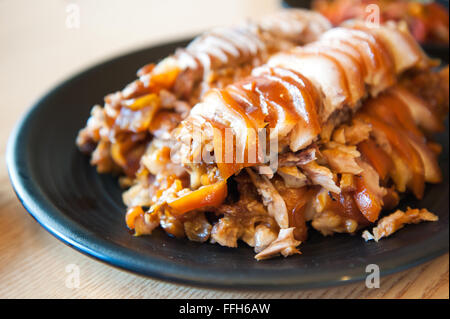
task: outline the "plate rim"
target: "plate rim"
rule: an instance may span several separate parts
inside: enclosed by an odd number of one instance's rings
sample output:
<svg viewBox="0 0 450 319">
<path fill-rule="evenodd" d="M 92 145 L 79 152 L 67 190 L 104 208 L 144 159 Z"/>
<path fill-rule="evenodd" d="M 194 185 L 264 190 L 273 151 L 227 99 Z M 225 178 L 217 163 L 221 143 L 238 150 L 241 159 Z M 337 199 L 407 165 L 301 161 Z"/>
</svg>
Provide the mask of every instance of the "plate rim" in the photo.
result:
<svg viewBox="0 0 450 319">
<path fill-rule="evenodd" d="M 48 98 L 74 81 L 101 67 L 106 66 L 126 57 L 144 51 L 184 42 L 188 40 L 176 40 L 165 43 L 154 45 L 135 50 L 110 58 L 86 68 L 67 78 L 46 92 L 23 114 L 10 135 L 7 146 L 6 161 L 9 178 L 17 197 L 28 213 L 48 232 L 65 244 L 88 256 L 125 271 L 155 279 L 197 287 L 220 289 L 251 290 L 280 290 L 307 289 L 331 287 L 362 281 L 366 278 L 365 272 L 358 267 L 334 271 L 325 279 L 321 276 L 309 280 L 300 274 L 286 281 L 286 278 L 273 278 L 268 281 L 234 277 L 232 281 L 228 276 L 207 278 L 194 269 L 189 273 L 185 271 L 173 273 L 167 270 L 167 262 L 155 260 L 149 265 L 147 259 L 145 263 L 140 263 L 131 258 L 134 254 L 131 250 L 104 239 L 95 234 L 85 233 L 82 241 L 79 236 L 83 233 L 84 227 L 66 218 L 65 224 L 60 223 L 64 220 L 64 213 L 52 204 L 40 191 L 37 182 L 26 176 L 31 176 L 29 166 L 23 160 L 22 154 L 26 151 L 21 147 L 20 141 L 22 136 L 26 136 L 29 130 L 28 122 L 33 121 L 33 115 L 45 102 Z M 401 255 L 392 260 L 379 262 L 383 265 L 379 273 L 382 277 L 411 268 L 429 261 L 443 255 L 449 251 L 449 241 L 439 241 L 440 245 L 428 247 L 426 254 L 416 253 L 405 262 Z M 440 237 L 448 237 L 449 230 L 447 225 L 446 231 L 436 235 Z M 347 280 L 341 280 L 345 276 Z"/>
</svg>

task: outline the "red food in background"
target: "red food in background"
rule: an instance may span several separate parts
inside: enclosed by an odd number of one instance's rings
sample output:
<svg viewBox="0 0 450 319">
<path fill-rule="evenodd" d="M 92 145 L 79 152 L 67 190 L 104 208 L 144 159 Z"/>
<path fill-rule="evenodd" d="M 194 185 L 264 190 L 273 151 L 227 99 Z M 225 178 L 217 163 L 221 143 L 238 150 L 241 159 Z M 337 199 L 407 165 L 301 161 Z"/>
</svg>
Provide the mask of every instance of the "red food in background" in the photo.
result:
<svg viewBox="0 0 450 319">
<path fill-rule="evenodd" d="M 399 0 L 381 0 L 377 1 L 371 0 L 314 0 L 312 5 L 313 9 L 320 12 L 328 18 L 333 25 L 339 25 L 344 21 L 350 19 L 364 19 L 371 13 L 366 11 L 367 6 L 374 3 L 380 7 L 380 23 L 390 20 L 398 21 L 403 20 L 407 22 L 411 32 L 420 43 L 429 43 L 444 44 L 448 45 L 449 41 L 449 16 L 447 8 L 435 2 L 427 3 L 423 3 L 415 1 Z"/>
</svg>

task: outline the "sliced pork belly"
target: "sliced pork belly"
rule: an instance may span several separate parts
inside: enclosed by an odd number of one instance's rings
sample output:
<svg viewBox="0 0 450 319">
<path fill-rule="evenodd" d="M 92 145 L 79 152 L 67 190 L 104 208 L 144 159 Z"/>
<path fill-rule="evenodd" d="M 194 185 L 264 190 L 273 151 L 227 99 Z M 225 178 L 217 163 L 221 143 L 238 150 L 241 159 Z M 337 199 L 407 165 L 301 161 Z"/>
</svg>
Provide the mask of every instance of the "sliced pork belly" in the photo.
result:
<svg viewBox="0 0 450 319">
<path fill-rule="evenodd" d="M 248 130 L 270 129 L 270 141 L 278 140 L 280 150 L 288 146 L 293 153 L 308 146 L 321 134 L 322 138 L 327 134 L 331 138 L 332 130 L 343 121 L 347 119 L 351 108 L 355 112 L 369 91 L 374 95 L 394 84 L 397 77 L 391 53 L 377 36 L 368 31 L 346 28 L 335 28 L 324 33 L 319 41 L 281 53 L 276 54 L 269 59 L 266 66 L 255 69 L 249 77 L 224 88 L 213 90 L 205 96 L 204 100 L 192 109 L 191 117 L 201 117 L 220 130 L 230 128 L 236 137 L 235 149 L 237 158 L 244 158 L 250 145 Z M 218 165 L 223 178 L 227 178 L 244 167 L 253 166 L 261 162 L 244 162 Z M 214 145 L 221 157 L 223 141 Z M 431 180 L 437 180 L 437 174 L 430 174 Z M 419 194 L 419 187 L 417 182 L 415 191 Z M 420 175 L 418 168 L 415 175 Z M 414 122 L 408 129 L 415 126 Z M 426 152 L 422 152 L 425 158 Z"/>
<path fill-rule="evenodd" d="M 414 138 L 410 138 L 408 141 L 414 148 L 421 158 L 424 166 L 424 177 L 426 182 L 431 183 L 438 183 L 442 181 L 442 174 L 438 163 L 436 154 L 422 141 L 420 141 Z"/>
<path fill-rule="evenodd" d="M 322 104 L 319 93 L 310 80 L 303 75 L 288 69 L 278 68 L 261 67 L 253 70 L 252 75 L 257 76 L 263 76 L 273 82 L 284 87 L 284 89 L 274 90 L 274 87 L 264 88 L 259 89 L 261 93 L 265 93 L 262 98 L 268 106 L 268 116 L 266 119 L 269 123 L 270 128 L 276 128 L 271 132 L 271 136 L 276 133 L 278 140 L 290 133 L 289 144 L 291 150 L 296 151 L 305 147 L 312 143 L 320 132 L 320 123 L 317 109 L 321 109 Z M 282 127 L 288 123 L 286 114 L 290 114 L 289 118 L 294 124 L 293 129 L 286 133 L 277 127 L 282 126 Z M 285 95 L 289 99 L 283 101 L 278 99 L 270 102 L 277 93 Z M 274 115 L 271 111 L 274 107 L 276 111 Z"/>
<path fill-rule="evenodd" d="M 240 157 L 244 155 L 243 153 L 247 145 L 247 140 L 248 128 L 251 128 L 250 119 L 246 116 L 244 111 L 237 108 L 232 108 L 226 101 L 225 102 L 222 93 L 216 90 L 212 90 L 206 94 L 202 103 L 197 104 L 195 108 L 192 109 L 191 116 L 196 116 L 204 118 L 214 123 L 218 127 L 225 127 L 229 128 L 236 138 L 236 149 L 239 154 L 235 154 Z M 223 140 L 227 138 L 224 133 Z M 220 147 L 218 147 L 216 152 L 219 152 Z"/>
<path fill-rule="evenodd" d="M 347 27 L 363 30 L 372 34 L 380 40 L 393 58 L 395 67 L 397 73 L 400 73 L 414 66 L 423 67 L 427 67 L 431 61 L 428 58 L 409 32 L 406 24 L 400 23 L 386 22 L 388 23 L 375 27 L 369 27 L 362 21 L 353 20 L 344 23 L 343 25 Z"/>
<path fill-rule="evenodd" d="M 366 121 L 372 125 L 374 131 L 384 140 L 388 141 L 389 145 L 399 156 L 400 161 L 404 162 L 405 166 L 412 173 L 407 185 L 419 199 L 422 197 L 424 190 L 424 184 L 425 180 L 424 175 L 424 165 L 419 153 L 416 150 L 408 141 L 408 136 L 404 131 L 399 130 L 387 123 L 377 116 L 371 114 L 360 114 Z M 399 176 L 406 176 L 408 175 L 400 172 Z M 392 150 L 390 155 L 392 156 Z"/>
<path fill-rule="evenodd" d="M 352 54 L 347 53 L 346 51 L 336 47 L 318 42 L 304 47 L 302 49 L 308 52 L 325 55 L 328 56 L 340 64 L 346 75 L 347 85 L 350 92 L 350 98 L 349 105 L 354 106 L 358 104 L 362 98 L 366 95 L 364 79 L 364 70 L 359 60 L 355 58 Z"/>
<path fill-rule="evenodd" d="M 431 112 L 430 108 L 425 101 L 410 92 L 402 86 L 398 85 L 389 91 L 402 101 L 405 106 L 407 106 L 416 124 L 423 129 L 428 132 L 438 132 L 444 129 L 442 122 L 433 112 Z"/>
<path fill-rule="evenodd" d="M 180 126 L 185 126 L 195 118 L 202 117 L 211 123 L 213 127 L 217 128 L 217 132 L 224 133 L 221 139 L 215 136 L 214 149 L 218 158 L 222 158 L 224 148 L 223 140 L 226 139 L 223 128 L 230 129 L 236 138 L 235 144 L 229 146 L 236 152 L 236 157 L 243 160 L 239 163 L 232 159 L 233 163 L 217 163 L 224 176 L 228 177 L 241 168 L 254 165 L 262 162 L 251 162 L 248 157 L 250 143 L 259 147 L 257 132 L 267 126 L 269 140 L 282 141 L 288 134 L 292 134 L 286 142 L 294 149 L 300 149 L 310 144 L 320 132 L 320 125 L 315 107 L 320 103 L 319 95 L 314 87 L 306 77 L 291 70 L 265 67 L 254 71 L 253 76 L 229 86 L 222 90 L 213 90 L 206 94 L 203 102 L 194 107 L 186 123 Z M 178 135 L 178 139 L 182 140 L 184 136 Z M 185 129 L 178 131 L 185 133 Z M 249 134 L 253 132 L 253 139 Z"/>
<path fill-rule="evenodd" d="M 346 81 L 345 73 L 340 65 L 333 60 L 325 56 L 306 52 L 300 49 L 287 53 L 283 53 L 277 54 L 270 58 L 267 64 L 272 67 L 282 67 L 287 69 L 291 69 L 303 75 L 311 81 L 320 91 L 323 98 L 323 108 L 319 114 L 321 121 L 325 120 L 336 110 L 341 109 L 350 98 Z"/>
<path fill-rule="evenodd" d="M 76 142 L 80 150 L 92 156 L 91 164 L 98 167 L 99 172 L 108 172 L 117 171 L 124 174 L 133 179 L 139 169 L 138 162 L 143 153 L 143 146 L 155 137 L 166 138 L 173 125 L 167 125 L 169 121 L 161 121 L 160 112 L 176 113 L 171 118 L 179 122 L 187 116 L 192 106 L 197 103 L 209 89 L 225 86 L 248 75 L 254 67 L 261 65 L 273 54 L 316 39 L 325 31 L 331 27 L 327 20 L 318 13 L 311 13 L 299 8 L 272 14 L 260 21 L 250 21 L 229 27 L 215 28 L 195 38 L 187 47 L 178 49 L 172 54 L 159 62 L 146 64 L 137 73 L 137 79 L 129 84 L 122 90 L 106 96 L 103 107 L 97 106 L 85 128 L 80 131 Z M 126 148 L 116 144 L 127 144 Z M 138 134 L 143 136 L 138 142 Z"/>
<path fill-rule="evenodd" d="M 394 67 L 392 57 L 386 51 L 386 49 L 374 36 L 367 32 L 345 28 L 335 28 L 322 35 L 321 39 L 333 43 L 343 43 L 357 50 L 364 62 L 366 70 L 366 76 L 365 80 L 366 84 L 370 85 L 370 91 L 372 95 L 376 95 L 383 90 L 395 83 Z"/>
<path fill-rule="evenodd" d="M 434 183 L 439 182 L 442 178 L 435 154 L 430 150 L 426 144 L 426 140 L 423 134 L 417 127 L 408 106 L 400 99 L 395 95 L 393 95 L 388 92 L 374 101 L 375 104 L 369 107 L 365 107 L 364 111 L 370 114 L 372 117 L 380 119 L 391 126 L 396 128 L 397 132 L 404 138 L 403 144 L 407 145 L 408 143 L 416 151 L 410 154 L 418 155 L 423 164 L 424 181 Z M 418 156 L 415 156 L 408 159 L 412 161 Z M 407 161 L 407 157 L 403 158 Z"/>
</svg>

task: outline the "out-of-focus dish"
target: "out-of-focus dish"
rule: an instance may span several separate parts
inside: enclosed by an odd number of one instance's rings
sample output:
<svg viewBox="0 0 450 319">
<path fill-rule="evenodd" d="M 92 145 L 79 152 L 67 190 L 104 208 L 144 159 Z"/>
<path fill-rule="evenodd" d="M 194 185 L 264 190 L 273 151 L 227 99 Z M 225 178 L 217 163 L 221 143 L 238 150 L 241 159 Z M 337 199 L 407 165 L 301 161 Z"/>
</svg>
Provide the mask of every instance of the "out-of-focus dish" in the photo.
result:
<svg viewBox="0 0 450 319">
<path fill-rule="evenodd" d="M 448 46 L 449 42 L 449 21 L 448 8 L 434 1 L 428 2 L 405 0 L 382 0 L 378 1 L 370 0 L 314 0 L 312 3 L 312 8 L 323 14 L 326 17 L 336 26 L 349 19 L 367 19 L 369 15 L 380 14 L 380 22 L 391 21 L 405 21 L 408 25 L 410 31 L 417 41 L 423 44 L 439 44 Z M 368 6 L 375 3 L 378 7 L 377 11 Z"/>
<path fill-rule="evenodd" d="M 379 222 L 371 233 L 363 233 L 366 240 L 388 236 L 406 224 L 438 220 L 430 211 L 410 209 L 380 219 L 382 210 L 390 210 L 398 205 L 401 193 L 410 191 L 419 199 L 423 197 L 425 182 L 438 183 L 443 180 L 437 162 L 440 146 L 430 140 L 431 134 L 444 130 L 443 121 L 448 111 L 448 67 L 438 71 L 432 69 L 439 64 L 426 56 L 403 23 L 388 22 L 375 28 L 360 21 L 348 22 L 331 30 L 327 21 L 317 13 L 301 10 L 288 10 L 236 28 L 215 30 L 198 38 L 186 48 L 165 59 L 157 65 L 146 66 L 138 72 L 139 78 L 120 92 L 107 96 L 104 107 L 95 106 L 86 128 L 80 132 L 77 142 L 81 150 L 91 154 L 91 162 L 101 172 L 125 172 L 120 184 L 129 188 L 122 197 L 128 208 L 126 223 L 138 235 L 150 234 L 159 226 L 172 236 L 199 242 L 209 242 L 236 248 L 240 239 L 254 248 L 258 260 L 279 255 L 287 256 L 300 253 L 297 247 L 307 239 L 309 225 L 326 236 L 336 233 L 353 233 Z M 226 142 L 227 129 L 231 136 L 231 144 Z M 271 146 L 270 159 L 265 154 Z"/>
</svg>

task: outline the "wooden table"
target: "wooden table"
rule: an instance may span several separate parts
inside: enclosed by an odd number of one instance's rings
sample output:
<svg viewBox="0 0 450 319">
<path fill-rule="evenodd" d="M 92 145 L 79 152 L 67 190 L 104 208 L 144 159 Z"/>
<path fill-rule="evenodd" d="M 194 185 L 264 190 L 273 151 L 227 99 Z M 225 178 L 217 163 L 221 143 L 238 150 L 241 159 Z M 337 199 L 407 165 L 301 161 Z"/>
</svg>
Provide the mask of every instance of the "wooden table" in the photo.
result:
<svg viewBox="0 0 450 319">
<path fill-rule="evenodd" d="M 136 1 L 132 4 L 105 0 L 62 1 L 58 0 L 41 2 L 33 1 L 2 0 L 0 4 L 0 94 L 1 98 L 0 131 L 0 298 L 127 298 L 283 298 L 449 298 L 449 254 L 424 265 L 382 279 L 380 289 L 367 289 L 363 283 L 328 289 L 306 291 L 270 292 L 211 290 L 172 284 L 144 278 L 118 270 L 89 258 L 66 246 L 50 235 L 29 216 L 16 198 L 9 183 L 4 156 L 8 137 L 13 125 L 34 100 L 51 87 L 69 75 L 89 65 L 131 49 L 145 46 L 161 41 L 196 33 L 213 25 L 225 25 L 240 20 L 249 15 L 259 15 L 274 10 L 279 2 L 270 0 L 224 1 L 199 0 L 193 1 Z M 65 268 L 72 263 L 80 267 L 80 288 L 71 289 L 66 284 L 69 275 Z M 66 24 L 68 15 L 73 13 L 73 3 L 80 11 L 80 28 L 68 28 Z"/>
</svg>

